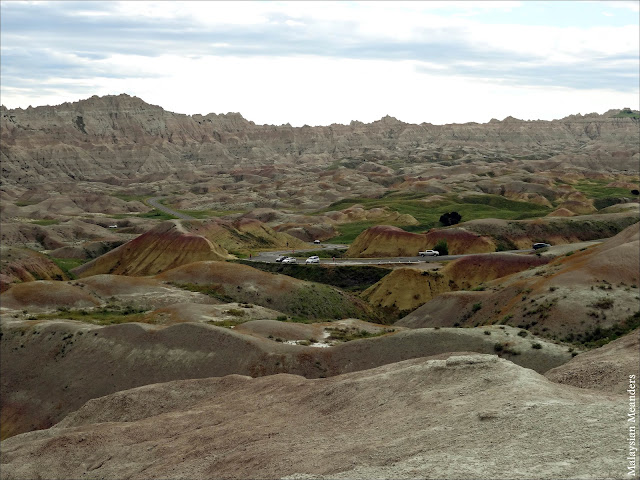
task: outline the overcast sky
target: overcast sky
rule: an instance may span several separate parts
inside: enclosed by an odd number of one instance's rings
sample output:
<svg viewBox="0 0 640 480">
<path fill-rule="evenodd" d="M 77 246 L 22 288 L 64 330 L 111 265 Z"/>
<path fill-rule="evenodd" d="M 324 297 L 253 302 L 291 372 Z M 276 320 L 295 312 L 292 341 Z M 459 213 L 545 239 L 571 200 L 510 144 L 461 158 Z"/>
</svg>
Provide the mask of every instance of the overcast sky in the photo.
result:
<svg viewBox="0 0 640 480">
<path fill-rule="evenodd" d="M 376 120 L 388 114 L 409 123 L 443 123 L 486 122 L 492 118 L 551 119 L 624 107 L 639 108 L 639 47 L 640 1 L 622 1 L 366 2 L 0 2 L 1 31 L 0 90 L 2 104 L 10 108 L 58 104 L 98 95 L 128 93 L 172 112 L 191 114 L 239 112 L 246 118 L 260 124 L 322 125 Z"/>
</svg>

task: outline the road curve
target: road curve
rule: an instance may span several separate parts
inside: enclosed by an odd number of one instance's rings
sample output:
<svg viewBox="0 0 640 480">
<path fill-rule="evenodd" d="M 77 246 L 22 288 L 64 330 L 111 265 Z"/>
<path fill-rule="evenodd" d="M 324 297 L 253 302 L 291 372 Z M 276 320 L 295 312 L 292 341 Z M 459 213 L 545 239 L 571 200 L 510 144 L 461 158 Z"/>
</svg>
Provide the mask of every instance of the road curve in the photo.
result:
<svg viewBox="0 0 640 480">
<path fill-rule="evenodd" d="M 492 255 L 506 253 L 530 253 L 536 251 L 533 249 L 523 249 L 498 252 L 479 253 L 455 255 L 446 255 L 434 257 L 421 257 L 417 256 L 407 257 L 375 258 L 350 258 L 320 259 L 320 264 L 331 265 L 379 265 L 402 264 L 413 264 L 429 262 L 437 262 L 453 260 L 471 255 L 478 256 Z M 320 249 L 348 249 L 347 245 L 322 244 L 309 249 L 284 250 L 280 251 L 265 252 L 261 252 L 254 255 L 249 260 L 255 262 L 274 263 L 276 258 L 281 255 L 293 256 L 297 253 L 316 251 Z M 558 245 L 558 247 L 567 247 L 571 245 L 576 245 L 583 246 L 601 243 L 603 240 L 596 240 L 585 242 L 578 242 L 574 244 L 570 244 Z M 305 265 L 304 261 L 300 261 L 297 265 Z"/>
<path fill-rule="evenodd" d="M 167 197 L 155 197 L 147 199 L 146 203 L 155 208 L 166 213 L 174 216 L 180 219 L 189 220 L 195 220 L 195 218 L 191 216 L 176 211 L 160 203 L 160 201 Z"/>
<path fill-rule="evenodd" d="M 353 258 L 321 259 L 319 263 L 329 265 L 378 265 L 401 264 L 413 264 L 427 262 L 447 261 L 471 255 L 493 255 L 497 253 L 529 253 L 535 251 L 532 249 L 523 249 L 497 252 L 456 255 L 446 255 L 434 257 L 420 257 L 416 256 L 410 257 L 370 258 Z M 296 252 L 301 253 L 315 251 L 319 249 L 330 249 L 338 250 L 347 249 L 349 245 L 327 244 L 313 245 L 314 248 L 304 249 L 263 252 L 258 253 L 248 260 L 255 262 L 274 263 L 276 258 L 281 255 L 294 255 Z M 184 220 L 196 220 L 196 218 L 174 210 L 160 203 L 160 201 L 166 197 L 159 196 L 147 199 L 146 202 L 153 207 L 159 210 Z M 577 242 L 576 245 L 593 244 L 602 243 L 601 239 L 588 242 Z M 565 247 L 572 244 L 566 244 Z M 304 265 L 304 262 L 298 263 Z"/>
</svg>

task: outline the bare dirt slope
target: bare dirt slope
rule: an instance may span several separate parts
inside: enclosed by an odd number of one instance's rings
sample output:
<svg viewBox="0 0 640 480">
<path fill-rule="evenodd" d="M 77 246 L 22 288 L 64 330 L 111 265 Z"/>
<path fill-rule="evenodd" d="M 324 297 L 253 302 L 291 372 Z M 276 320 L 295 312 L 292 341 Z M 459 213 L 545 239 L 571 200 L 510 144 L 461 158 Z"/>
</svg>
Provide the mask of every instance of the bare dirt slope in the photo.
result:
<svg viewBox="0 0 640 480">
<path fill-rule="evenodd" d="M 228 251 L 247 250 L 261 248 L 298 248 L 305 244 L 298 239 L 286 234 L 276 232 L 269 227 L 256 220 L 244 219 L 234 222 L 213 219 L 208 221 L 190 221 L 172 220 L 164 222 L 125 244 L 73 270 L 77 276 L 84 277 L 104 273 L 123 275 L 152 275 L 189 263 L 206 260 L 221 260 L 234 257 Z"/>
<path fill-rule="evenodd" d="M 213 290 L 229 301 L 249 302 L 289 314 L 312 318 L 331 319 L 375 315 L 369 304 L 358 298 L 328 285 L 300 280 L 284 275 L 269 273 L 242 264 L 208 261 L 210 262 L 196 262 L 170 270 L 156 276 L 156 279 L 178 285 L 196 285 Z"/>
<path fill-rule="evenodd" d="M 0 249 L 0 293 L 6 291 L 13 284 L 38 280 L 63 280 L 67 279 L 66 274 L 51 260 L 42 254 L 28 249 L 11 247 L 3 245 Z"/>
<path fill-rule="evenodd" d="M 249 322 L 246 327 L 237 331 L 199 323 L 181 323 L 167 327 L 137 323 L 131 323 L 101 327 L 83 322 L 61 321 L 5 321 L 2 326 L 0 371 L 3 379 L 0 392 L 3 438 L 34 429 L 46 428 L 57 422 L 88 400 L 122 390 L 152 383 L 183 379 L 237 374 L 259 376 L 281 373 L 292 373 L 311 378 L 338 375 L 408 359 L 455 351 L 471 351 L 493 354 L 495 342 L 509 343 L 519 354 L 506 356 L 521 365 L 542 372 L 566 362 L 572 357 L 565 347 L 538 340 L 543 348 L 532 349 L 533 339 L 518 337 L 514 329 L 493 327 L 491 336 L 484 334 L 484 329 L 425 329 L 394 333 L 368 339 L 352 341 L 327 348 L 293 345 L 277 342 L 276 337 L 288 339 L 309 339 L 311 335 L 306 325 L 277 322 Z M 379 330 L 381 325 L 355 324 L 360 329 Z M 324 325 L 325 331 L 337 325 Z"/>
<path fill-rule="evenodd" d="M 544 373 L 546 377 L 555 382 L 585 388 L 623 394 L 630 388 L 628 378 L 631 374 L 635 375 L 636 381 L 640 376 L 640 329 L 636 330 L 604 346 L 579 355 L 564 365 L 552 369 Z"/>
<path fill-rule="evenodd" d="M 348 257 L 380 257 L 417 256 L 419 251 L 433 248 L 439 240 L 446 240 L 450 254 L 462 254 L 492 252 L 496 251 L 496 245 L 491 238 L 474 233 L 461 228 L 454 228 L 438 230 L 435 229 L 426 234 L 417 234 L 404 231 L 400 228 L 386 225 L 379 225 L 370 228 L 361 233 L 354 241 L 345 254 Z"/>
<path fill-rule="evenodd" d="M 640 224 L 636 223 L 598 246 L 563 255 L 546 264 L 486 283 L 487 289 L 474 298 L 467 292 L 455 292 L 447 293 L 426 303 L 397 323 L 403 326 L 425 327 L 462 325 L 467 326 L 502 323 L 529 329 L 533 332 L 567 341 L 584 340 L 591 336 L 597 329 L 604 329 L 623 324 L 638 311 L 638 299 L 640 280 Z M 442 309 L 445 303 L 454 305 L 453 298 L 458 298 L 457 304 L 462 308 Z"/>
<path fill-rule="evenodd" d="M 443 293 L 473 288 L 492 280 L 530 268 L 548 263 L 549 259 L 535 256 L 502 253 L 489 256 L 475 255 L 457 259 L 449 263 L 443 268 L 431 272 L 413 268 L 398 268 L 362 293 L 363 297 L 374 305 L 391 308 L 401 311 L 410 311 Z"/>
<path fill-rule="evenodd" d="M 293 375 L 277 375 L 255 379 L 238 375 L 151 385 L 95 399 L 54 428 L 20 435 L 2 442 L 2 470 L 4 479 L 33 478 L 47 471 L 47 478 L 207 479 L 212 478 L 480 478 L 484 479 L 545 478 L 620 478 L 624 473 L 625 444 L 619 440 L 628 426 L 618 409 L 625 398 L 554 384 L 533 371 L 490 355 L 451 356 L 445 360 L 416 359 L 326 379 L 309 380 Z"/>
</svg>

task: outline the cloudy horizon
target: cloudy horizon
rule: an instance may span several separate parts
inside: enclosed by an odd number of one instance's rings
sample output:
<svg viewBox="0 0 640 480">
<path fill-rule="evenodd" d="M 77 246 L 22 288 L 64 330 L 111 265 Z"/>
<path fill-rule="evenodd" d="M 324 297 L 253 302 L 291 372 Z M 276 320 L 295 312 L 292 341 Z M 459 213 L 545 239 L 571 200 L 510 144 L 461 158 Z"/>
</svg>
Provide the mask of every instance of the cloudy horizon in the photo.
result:
<svg viewBox="0 0 640 480">
<path fill-rule="evenodd" d="M 61 104 L 99 95 L 126 93 L 175 113 L 194 114 L 238 112 L 258 124 L 325 125 L 355 121 L 372 122 L 388 114 L 408 123 L 446 123 L 485 122 L 510 116 L 528 120 L 551 120 L 573 114 L 601 113 L 614 108 L 639 108 L 639 1 L 576 2 L 267 2 L 10 2 L 0 3 L 1 32 L 0 95 L 8 108 Z"/>
</svg>

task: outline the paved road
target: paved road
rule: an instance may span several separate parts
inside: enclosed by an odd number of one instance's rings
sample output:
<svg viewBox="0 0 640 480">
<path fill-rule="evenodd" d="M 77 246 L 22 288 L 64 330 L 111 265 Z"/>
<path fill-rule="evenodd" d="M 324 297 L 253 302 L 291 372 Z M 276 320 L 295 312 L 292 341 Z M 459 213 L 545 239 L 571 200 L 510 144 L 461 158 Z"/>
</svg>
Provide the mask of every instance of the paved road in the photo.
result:
<svg viewBox="0 0 640 480">
<path fill-rule="evenodd" d="M 417 256 L 411 257 L 377 258 L 320 259 L 320 263 L 324 264 L 349 265 L 373 265 L 404 264 L 445 261 L 452 260 L 470 255 L 492 255 L 496 253 L 526 253 L 533 252 L 533 249 L 525 249 L 521 250 L 514 250 L 502 252 L 496 252 L 477 254 L 455 255 L 449 255 L 434 257 L 421 257 Z M 301 253 L 315 251 L 322 249 L 333 249 L 346 250 L 349 245 L 333 244 L 326 244 L 315 245 L 311 248 L 305 249 L 264 252 L 257 253 L 249 261 L 260 262 L 275 263 L 275 259 L 281 255 L 290 255 L 295 256 L 295 253 Z M 155 197 L 147 199 L 147 203 L 157 209 L 181 219 L 190 220 L 195 220 L 195 218 L 185 214 L 176 211 L 160 203 L 160 201 L 167 197 Z M 575 245 L 583 246 L 590 243 L 594 244 L 602 242 L 598 239 L 597 241 L 576 243 Z M 304 258 L 297 263 L 305 265 Z"/>
<path fill-rule="evenodd" d="M 453 260 L 459 258 L 469 255 L 491 255 L 499 252 L 492 252 L 492 253 L 457 255 L 447 255 L 435 257 L 421 257 L 417 256 L 407 257 L 377 258 L 352 258 L 320 259 L 320 264 L 354 265 L 412 264 Z M 261 252 L 253 256 L 250 261 L 270 263 L 274 263 L 276 258 L 281 255 L 295 256 L 296 254 L 324 249 L 348 249 L 347 245 L 323 244 L 311 249 L 305 249 L 287 250 L 267 252 Z M 534 251 L 533 249 L 528 249 L 524 250 L 514 250 L 498 253 L 526 253 Z M 304 264 L 304 259 L 299 259 L 297 264 Z"/>
<path fill-rule="evenodd" d="M 195 220 L 195 218 L 191 216 L 176 211 L 160 203 L 160 201 L 167 197 L 154 197 L 146 200 L 147 203 L 153 207 L 159 210 L 174 216 L 181 219 L 190 220 Z"/>
<path fill-rule="evenodd" d="M 421 257 L 417 256 L 409 257 L 377 258 L 352 258 L 344 259 L 340 258 L 332 259 L 320 259 L 320 264 L 333 265 L 378 265 L 401 264 L 413 264 L 429 262 L 436 262 L 452 260 L 471 255 L 493 255 L 501 253 L 530 253 L 536 251 L 533 249 L 523 249 L 521 250 L 515 250 L 475 254 L 453 255 L 446 255 L 434 257 Z M 295 256 L 296 254 L 324 249 L 347 249 L 348 245 L 321 244 L 309 249 L 286 250 L 269 252 L 261 252 L 253 256 L 250 261 L 259 262 L 274 263 L 276 258 L 280 255 Z M 548 253 L 553 253 L 554 248 L 564 249 L 557 254 L 562 254 L 569 247 L 573 245 L 577 248 L 602 243 L 602 239 L 592 241 L 554 246 L 547 250 Z M 298 264 L 305 264 L 305 259 L 298 259 Z"/>
</svg>

